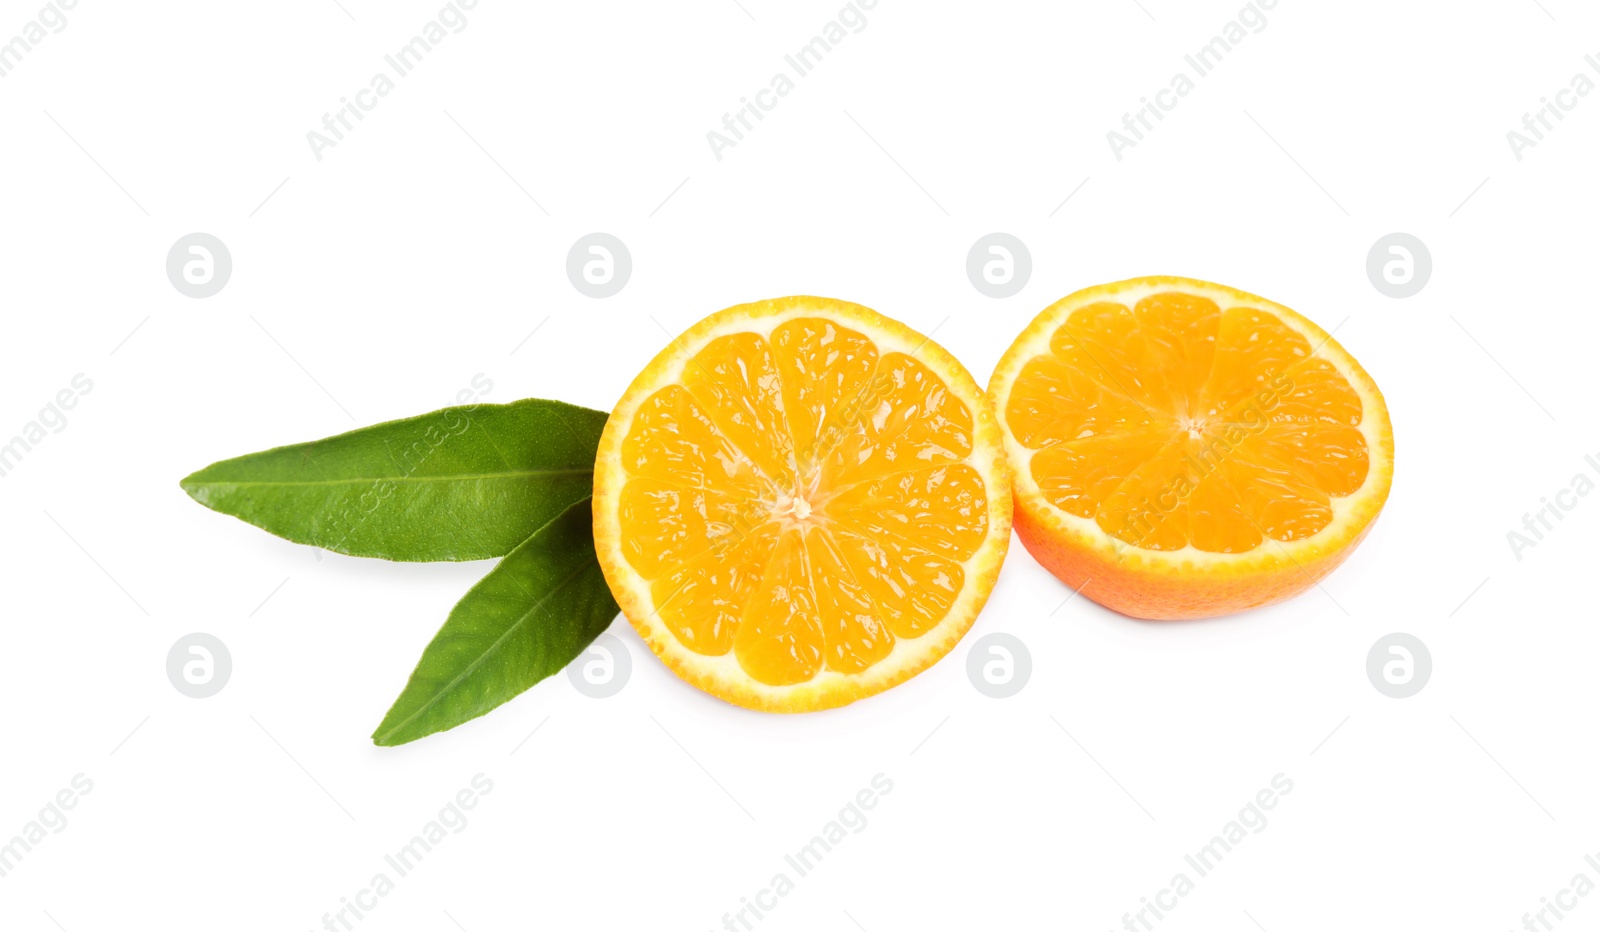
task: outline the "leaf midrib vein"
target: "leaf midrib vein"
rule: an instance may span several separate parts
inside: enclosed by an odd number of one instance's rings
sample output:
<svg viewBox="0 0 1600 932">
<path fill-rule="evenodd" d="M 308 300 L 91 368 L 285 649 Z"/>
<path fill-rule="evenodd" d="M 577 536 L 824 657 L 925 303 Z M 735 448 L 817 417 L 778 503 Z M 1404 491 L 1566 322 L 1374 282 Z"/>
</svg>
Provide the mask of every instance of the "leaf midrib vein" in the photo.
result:
<svg viewBox="0 0 1600 932">
<path fill-rule="evenodd" d="M 189 487 L 210 485 L 243 486 L 303 486 L 340 485 L 386 481 L 400 483 L 448 482 L 592 474 L 592 467 L 564 469 L 511 471 L 492 473 L 457 474 L 438 476 L 386 476 L 356 477 L 316 480 L 241 480 L 207 479 L 184 484 Z"/>
</svg>

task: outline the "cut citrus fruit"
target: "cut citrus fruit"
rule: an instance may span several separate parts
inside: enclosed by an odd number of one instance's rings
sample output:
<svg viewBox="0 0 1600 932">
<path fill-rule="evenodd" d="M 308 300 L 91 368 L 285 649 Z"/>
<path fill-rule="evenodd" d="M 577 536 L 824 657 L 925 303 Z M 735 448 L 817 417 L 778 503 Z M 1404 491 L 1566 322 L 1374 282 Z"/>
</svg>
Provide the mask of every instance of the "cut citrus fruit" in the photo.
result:
<svg viewBox="0 0 1600 932">
<path fill-rule="evenodd" d="M 824 298 L 790 297 L 728 308 L 701 321 L 663 350 L 631 384 L 605 426 L 595 466 L 594 534 L 601 566 L 622 611 L 657 655 L 689 683 L 735 704 L 770 711 L 800 712 L 839 706 L 898 684 L 936 662 L 965 634 L 989 595 L 1009 542 L 1012 497 L 1004 447 L 986 396 L 956 359 L 932 341 L 862 306 Z"/>
<path fill-rule="evenodd" d="M 1286 307 L 1228 287 L 1184 278 L 1149 277 L 1089 288 L 1050 305 L 1014 342 L 991 377 L 990 390 L 1014 468 L 1018 535 L 1030 553 L 1059 579 L 1109 608 L 1139 618 L 1170 619 L 1212 616 L 1277 602 L 1308 588 L 1337 566 L 1362 538 L 1387 499 L 1392 475 L 1393 441 L 1387 408 L 1376 384 L 1350 355 L 1320 327 Z"/>
</svg>

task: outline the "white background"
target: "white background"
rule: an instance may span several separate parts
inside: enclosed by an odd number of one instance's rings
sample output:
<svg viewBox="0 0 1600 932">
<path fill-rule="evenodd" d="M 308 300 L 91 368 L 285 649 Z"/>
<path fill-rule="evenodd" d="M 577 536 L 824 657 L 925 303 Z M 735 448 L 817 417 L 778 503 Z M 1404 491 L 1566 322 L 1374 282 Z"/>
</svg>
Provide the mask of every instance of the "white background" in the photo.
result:
<svg viewBox="0 0 1600 932">
<path fill-rule="evenodd" d="M 68 420 L 0 481 L 4 618 L 0 636 L 0 841 L 17 831 L 79 772 L 94 782 L 69 819 L 0 880 L 0 926 L 8 930 L 316 929 L 479 772 L 495 790 L 357 929 L 715 929 L 879 772 L 894 790 L 756 929 L 1116 929 L 1279 772 L 1295 784 L 1268 821 L 1157 925 L 1164 930 L 1510 929 L 1571 883 L 1600 844 L 1594 753 L 1596 616 L 1593 589 L 1600 498 L 1589 496 L 1519 561 L 1505 536 L 1600 454 L 1593 403 L 1598 94 L 1582 99 L 1543 143 L 1515 158 L 1505 136 L 1600 53 L 1600 14 L 1576 0 L 1475 4 L 1285 1 L 1141 143 L 1116 160 L 1105 135 L 1239 12 L 1238 2 L 932 3 L 886 0 L 741 143 L 716 160 L 705 135 L 838 13 L 838 2 L 483 3 L 341 143 L 316 160 L 305 136 L 438 12 L 438 3 L 312 0 L 252 5 L 84 1 L 0 83 L 0 259 L 4 272 L 0 433 L 9 438 L 79 372 L 95 383 Z M 1202 623 L 1137 623 L 1075 598 L 1017 546 L 969 640 L 915 681 L 843 710 L 786 719 L 733 708 L 678 682 L 619 621 L 634 675 L 616 698 L 589 700 L 559 675 L 476 723 L 394 750 L 367 739 L 454 600 L 490 565 L 397 565 L 316 554 L 193 504 L 176 481 L 209 461 L 441 407 L 482 372 L 495 402 L 542 395 L 605 409 L 671 334 L 732 303 L 799 292 L 855 299 L 934 335 L 983 381 L 1014 334 L 1047 303 L 1080 287 L 1140 274 L 1192 274 L 1267 295 L 1332 328 L 1387 394 L 1399 457 L 1389 506 L 1362 548 L 1319 589 L 1272 609 Z M 214 632 L 232 649 L 233 679 L 214 699 L 186 699 L 166 680 L 166 650 L 190 631 Z M 633 252 L 633 278 L 615 298 L 583 298 L 564 276 L 567 247 L 596 229 L 618 235 Z M 1414 699 L 1386 699 L 1366 679 L 1367 649 L 1390 631 L 1411 631 L 1432 648 L 1433 679 Z M 1363 269 L 1370 245 L 1396 229 L 1418 235 L 1433 252 L 1433 280 L 1406 301 L 1380 296 Z M 173 241 L 196 230 L 216 234 L 232 249 L 233 279 L 209 300 L 180 296 L 163 271 Z M 968 246 L 998 229 L 1030 245 L 1035 273 L 1015 298 L 984 299 L 964 275 Z M 1028 644 L 1033 678 L 1014 699 L 984 698 L 964 672 L 973 639 L 1004 630 Z M 0 42 L 37 15 L 39 0 L 3 0 Z M 1556 928 L 1594 928 L 1600 895 L 1588 895 Z"/>
</svg>

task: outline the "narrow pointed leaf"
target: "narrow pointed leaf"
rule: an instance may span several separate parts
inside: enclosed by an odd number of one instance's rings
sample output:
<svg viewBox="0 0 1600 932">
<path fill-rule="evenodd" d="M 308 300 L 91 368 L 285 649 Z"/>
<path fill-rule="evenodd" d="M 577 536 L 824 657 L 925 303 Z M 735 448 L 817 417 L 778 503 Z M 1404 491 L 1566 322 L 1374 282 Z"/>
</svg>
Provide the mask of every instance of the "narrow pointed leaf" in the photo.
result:
<svg viewBox="0 0 1600 932">
<path fill-rule="evenodd" d="M 593 462 L 606 413 L 554 401 L 529 399 L 506 404 L 483 404 L 447 408 L 424 415 L 375 425 L 321 440 L 282 447 L 215 463 L 185 478 L 180 485 L 195 501 L 292 541 L 346 554 L 402 561 L 461 561 L 503 556 L 568 507 L 591 494 Z"/>
<path fill-rule="evenodd" d="M 481 716 L 565 667 L 611 624 L 619 611 L 596 559 L 589 500 L 577 503 L 513 550 L 459 601 L 422 656 L 407 685 L 372 736 L 375 743 L 386 747 L 406 743 Z"/>
</svg>

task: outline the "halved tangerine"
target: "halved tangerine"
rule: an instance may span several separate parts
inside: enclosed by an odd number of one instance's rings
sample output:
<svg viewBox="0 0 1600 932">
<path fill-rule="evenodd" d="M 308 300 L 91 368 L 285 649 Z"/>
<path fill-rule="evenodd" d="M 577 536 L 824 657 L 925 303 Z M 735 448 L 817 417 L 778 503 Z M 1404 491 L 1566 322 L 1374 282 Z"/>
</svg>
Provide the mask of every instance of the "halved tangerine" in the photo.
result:
<svg viewBox="0 0 1600 932">
<path fill-rule="evenodd" d="M 1393 467 L 1393 439 L 1387 408 L 1377 386 L 1351 355 L 1319 326 L 1280 304 L 1228 287 L 1185 278 L 1147 277 L 1090 288 L 1064 298 L 1043 311 L 1015 341 L 991 376 L 990 390 L 1015 471 L 1017 533 L 1030 553 L 1064 582 L 1103 605 L 1137 618 L 1172 619 L 1219 615 L 1283 600 L 1315 584 L 1340 563 L 1363 537 L 1388 497 Z"/>
<path fill-rule="evenodd" d="M 761 710 L 795 712 L 839 706 L 894 686 L 933 664 L 960 640 L 987 599 L 1009 543 L 1012 494 L 1003 443 L 986 396 L 956 359 L 932 341 L 863 306 L 825 298 L 791 297 L 731 307 L 706 318 L 669 345 L 636 378 L 610 416 L 600 443 L 595 470 L 595 537 L 600 563 L 623 612 L 656 654 L 683 679 L 730 702 Z"/>
</svg>

